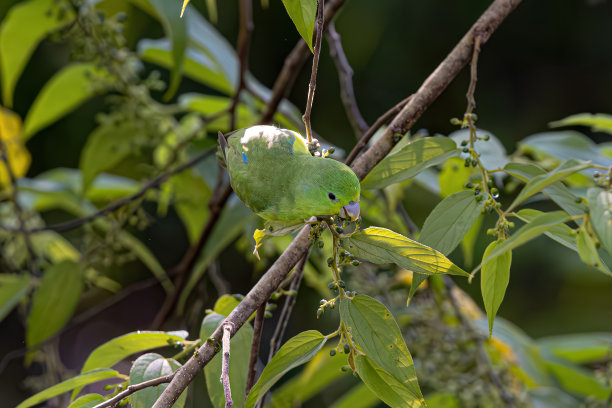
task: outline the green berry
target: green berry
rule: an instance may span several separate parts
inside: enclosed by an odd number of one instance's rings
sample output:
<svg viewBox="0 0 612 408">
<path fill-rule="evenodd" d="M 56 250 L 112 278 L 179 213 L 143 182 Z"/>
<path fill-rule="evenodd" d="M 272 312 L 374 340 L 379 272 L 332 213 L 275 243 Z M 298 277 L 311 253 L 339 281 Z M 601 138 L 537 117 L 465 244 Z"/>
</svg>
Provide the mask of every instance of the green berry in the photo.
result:
<svg viewBox="0 0 612 408">
<path fill-rule="evenodd" d="M 324 310 L 321 308 L 319 308 L 316 313 L 317 319 L 323 315 L 324 314 Z"/>
<path fill-rule="evenodd" d="M 360 265 L 360 262 L 356 260 L 355 260 L 350 263 L 354 266 L 356 266 Z"/>
<path fill-rule="evenodd" d="M 335 229 L 338 234 L 342 234 L 343 232 L 343 228 L 338 226 Z"/>
<path fill-rule="evenodd" d="M 341 371 L 346 372 L 349 370 L 349 366 L 347 365 L 345 365 L 341 367 Z"/>
<path fill-rule="evenodd" d="M 468 140 L 465 140 L 461 141 L 461 146 L 466 146 L 468 144 Z"/>
<path fill-rule="evenodd" d="M 337 350 L 334 349 L 330 350 L 329 355 L 333 357 L 334 356 L 336 355 L 336 351 Z"/>
<path fill-rule="evenodd" d="M 469 181 L 463 185 L 465 186 L 465 187 L 469 189 L 473 188 L 473 183 Z"/>
<path fill-rule="evenodd" d="M 467 147 L 465 147 L 462 149 L 463 153 L 469 153 L 470 149 Z"/>
<path fill-rule="evenodd" d="M 333 264 L 333 257 L 332 259 L 331 257 L 327 259 L 327 265 L 330 266 Z"/>
<path fill-rule="evenodd" d="M 336 288 L 336 284 L 335 282 L 331 282 L 328 284 L 328 288 L 330 289 L 334 289 Z"/>
<path fill-rule="evenodd" d="M 349 344 L 347 344 L 345 343 L 343 347 L 344 352 L 345 354 L 349 354 L 350 352 L 350 348 Z"/>
<path fill-rule="evenodd" d="M 272 318 L 272 313 L 268 311 L 265 311 L 264 316 L 264 318 Z"/>
</svg>

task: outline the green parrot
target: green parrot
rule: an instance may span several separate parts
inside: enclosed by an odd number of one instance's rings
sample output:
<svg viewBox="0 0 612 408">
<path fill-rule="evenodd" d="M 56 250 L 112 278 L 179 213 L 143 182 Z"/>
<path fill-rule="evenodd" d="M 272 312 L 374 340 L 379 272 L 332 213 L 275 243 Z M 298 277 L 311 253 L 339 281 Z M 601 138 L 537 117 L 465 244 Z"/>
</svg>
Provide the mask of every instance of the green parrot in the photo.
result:
<svg viewBox="0 0 612 408">
<path fill-rule="evenodd" d="M 251 209 L 266 220 L 275 221 L 289 221 L 308 220 L 311 216 L 338 215 L 344 218 L 355 220 L 359 217 L 360 182 L 354 172 L 347 165 L 332 159 L 312 156 L 304 139 L 299 133 L 270 126 L 254 126 L 231 133 L 227 139 L 219 132 L 219 141 L 232 187 L 237 196 Z"/>
</svg>

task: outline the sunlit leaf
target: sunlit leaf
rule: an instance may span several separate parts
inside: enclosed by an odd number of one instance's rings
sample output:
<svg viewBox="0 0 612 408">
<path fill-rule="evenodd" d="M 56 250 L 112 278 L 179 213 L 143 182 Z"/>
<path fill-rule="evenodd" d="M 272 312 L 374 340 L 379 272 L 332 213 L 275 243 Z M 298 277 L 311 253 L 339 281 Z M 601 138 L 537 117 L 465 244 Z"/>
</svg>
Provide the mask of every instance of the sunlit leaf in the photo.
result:
<svg viewBox="0 0 612 408">
<path fill-rule="evenodd" d="M 357 257 L 377 264 L 394 263 L 408 270 L 429 275 L 436 274 L 451 274 L 469 277 L 470 275 L 455 265 L 441 253 L 429 247 L 387 229 L 374 227 L 370 227 L 360 231 L 342 240 L 342 246 Z"/>
<path fill-rule="evenodd" d="M 474 263 L 474 251 L 476 243 L 478 239 L 484 218 L 482 214 L 474 223 L 470 229 L 465 235 L 461 243 L 461 249 L 463 254 L 464 260 L 466 267 L 471 267 Z"/>
<path fill-rule="evenodd" d="M 476 132 L 477 139 L 474 144 L 474 150 L 480 154 L 479 158 L 484 168 L 488 170 L 492 170 L 504 167 L 509 161 L 505 147 L 497 137 L 490 132 L 481 129 L 477 129 Z M 470 139 L 470 129 L 466 128 L 453 132 L 447 136 L 459 146 L 464 141 Z M 461 158 L 464 159 L 468 157 L 469 153 L 461 153 Z M 489 140 L 484 140 L 487 136 Z"/>
<path fill-rule="evenodd" d="M 574 131 L 556 131 L 534 134 L 524 139 L 519 142 L 519 147 L 522 152 L 534 155 L 540 159 L 548 157 L 552 157 L 561 161 L 576 159 L 586 161 L 591 161 L 596 164 L 607 166 L 612 165 L 612 160 L 601 153 L 593 141 L 581 133 Z"/>
<path fill-rule="evenodd" d="M 87 394 L 82 396 L 81 396 L 71 403 L 68 408 L 93 408 L 106 400 L 104 397 L 98 394 Z"/>
<path fill-rule="evenodd" d="M 133 364 L 130 370 L 129 377 L 129 381 L 130 385 L 134 385 L 160 377 L 168 375 L 177 370 L 181 365 L 176 361 L 172 359 L 167 359 L 160 355 L 155 353 L 148 353 L 139 357 Z M 168 386 L 167 382 L 153 387 L 148 387 L 134 393 L 130 398 L 130 403 L 132 408 L 149 408 L 154 404 Z M 186 402 L 187 392 L 183 392 L 176 402 L 172 406 L 175 408 L 182 408 Z"/>
<path fill-rule="evenodd" d="M 448 256 L 458 245 L 480 215 L 486 200 L 477 201 L 473 191 L 471 190 L 464 190 L 448 196 L 444 199 L 434 208 L 425 221 L 418 240 L 423 244 L 433 248 Z"/>
<path fill-rule="evenodd" d="M 16 408 L 26 408 L 31 407 L 49 399 L 79 387 L 81 387 L 98 381 L 121 376 L 117 371 L 107 368 L 102 368 L 100 369 L 94 370 L 78 375 L 35 394 L 19 404 Z"/>
<path fill-rule="evenodd" d="M 464 184 L 469 181 L 470 175 L 474 172 L 474 168 L 470 166 L 466 167 L 464 164 L 464 160 L 458 157 L 452 157 L 446 161 L 440 170 L 438 178 L 439 178 L 440 196 L 444 198 L 452 194 L 465 189 Z"/>
<path fill-rule="evenodd" d="M 555 355 L 578 364 L 588 364 L 597 362 L 603 360 L 607 357 L 612 346 L 612 333 L 608 332 L 603 332 L 599 333 L 585 333 L 561 335 L 542 338 L 537 340 L 539 346 L 546 349 Z"/>
<path fill-rule="evenodd" d="M 0 322 L 4 319 L 23 298 L 28 295 L 31 289 L 31 279 L 29 274 L 23 274 L 19 275 L 15 274 L 0 274 Z"/>
<path fill-rule="evenodd" d="M 252 326 L 248 323 L 243 325 L 231 339 L 230 344 L 230 359 L 229 374 L 232 397 L 236 408 L 244 407 L 244 397 L 246 390 L 246 383 L 247 379 L 253 331 Z M 214 407 L 221 408 L 225 407 L 225 398 L 223 386 L 219 380 L 221 375 L 222 359 L 220 351 L 213 358 L 204 368 L 208 395 Z M 200 338 L 204 340 L 211 336 L 216 329 L 224 320 L 226 316 L 215 313 L 207 315 L 203 320 L 200 333 Z"/>
<path fill-rule="evenodd" d="M 174 194 L 174 206 L 187 231 L 189 239 L 192 244 L 196 243 L 201 233 L 209 214 L 208 205 L 211 195 L 211 191 L 202 178 L 192 171 L 184 171 L 172 177 L 171 181 L 173 186 Z"/>
<path fill-rule="evenodd" d="M 74 13 L 70 10 L 65 10 L 60 13 L 56 0 L 31 0 L 17 3 L 12 7 L 4 18 L 0 27 L 0 70 L 2 82 L 2 95 L 5 106 L 11 107 L 13 103 L 13 93 L 18 80 L 27 62 L 39 43 L 48 35 L 64 26 L 74 19 Z"/>
<path fill-rule="evenodd" d="M 591 223 L 600 240 L 603 247 L 612 255 L 612 192 L 595 187 L 596 188 L 590 188 L 587 192 L 587 196 L 589 204 Z"/>
<path fill-rule="evenodd" d="M 25 145 L 21 119 L 17 114 L 7 109 L 0 107 L 0 141 L 3 143 L 13 175 L 17 178 L 23 177 L 26 173 L 31 163 L 31 157 Z M 0 164 L 0 186 L 9 185 L 9 177 L 4 162 Z"/>
<path fill-rule="evenodd" d="M 592 374 L 592 373 L 581 367 L 564 360 L 552 357 L 546 361 L 547 367 L 557 379 L 563 388 L 572 393 L 577 393 L 586 396 L 592 397 L 598 400 L 605 400 L 610 394 L 610 389 L 601 384 Z"/>
<path fill-rule="evenodd" d="M 25 120 L 25 137 L 29 138 L 41 129 L 58 120 L 76 108 L 94 95 L 104 91 L 106 87 L 104 83 L 108 77 L 108 73 L 93 63 L 74 63 L 66 66 L 49 80 L 40 91 L 32 105 Z"/>
<path fill-rule="evenodd" d="M 384 379 L 388 376 L 401 385 L 401 400 L 405 405 L 418 407 L 424 405 L 423 397 L 419 387 L 412 358 L 407 348 L 397 324 L 388 309 L 378 301 L 370 297 L 362 295 L 357 295 L 352 299 L 344 298 L 340 304 L 340 315 L 342 320 L 354 341 L 376 367 L 375 372 Z M 361 376 L 363 380 L 377 396 L 390 405 L 395 406 L 382 396 L 377 389 L 370 384 Z M 363 367 L 369 372 L 374 368 L 373 364 L 367 364 Z M 361 374 L 356 358 L 357 372 Z M 381 373 L 383 370 L 386 374 Z"/>
<path fill-rule="evenodd" d="M 451 139 L 444 137 L 426 137 L 428 138 L 419 139 L 407 144 L 402 148 L 390 154 L 379 163 L 374 168 L 366 177 L 362 182 L 362 187 L 374 189 L 382 188 L 391 184 L 400 182 L 413 177 L 426 168 L 442 163 L 450 157 L 457 154 L 456 144 Z"/>
<path fill-rule="evenodd" d="M 589 126 L 593 132 L 604 132 L 612 134 L 612 115 L 599 113 L 600 114 L 580 113 L 581 114 L 576 114 L 554 122 L 552 122 L 548 125 L 552 127 L 575 126 Z"/>
<path fill-rule="evenodd" d="M 246 400 L 245 406 L 249 408 L 253 407 L 278 380 L 290 370 L 311 360 L 321 349 L 324 345 L 327 339 L 320 332 L 313 330 L 309 330 L 299 334 L 287 341 L 278 351 L 273 358 L 265 367 L 259 379 L 250 392 Z"/>
<path fill-rule="evenodd" d="M 489 327 L 489 336 L 492 336 L 493 325 L 495 317 L 504 297 L 509 282 L 511 262 L 512 262 L 512 251 L 508 251 L 494 258 L 490 258 L 483 262 L 481 272 L 481 288 L 485 309 L 488 315 Z M 493 241 L 486 249 L 482 259 L 487 259 L 491 252 L 503 241 Z"/>
<path fill-rule="evenodd" d="M 364 384 L 356 385 L 330 406 L 330 408 L 372 408 L 378 406 L 380 402 L 378 397 Z"/>
<path fill-rule="evenodd" d="M 547 187 L 554 183 L 564 179 L 580 171 L 590 167 L 591 163 L 571 159 L 565 162 L 564 162 L 550 172 L 533 177 L 524 187 L 515 199 L 508 209 L 508 211 L 514 208 L 524 200 L 540 192 Z"/>
<path fill-rule="evenodd" d="M 191 1 L 189 0 L 183 0 L 183 4 L 181 10 L 180 16 L 182 19 L 185 9 L 189 3 Z"/>
<path fill-rule="evenodd" d="M 587 265 L 598 269 L 612 277 L 612 274 L 607 267 L 602 261 L 599 256 L 595 242 L 593 238 L 585 228 L 580 228 L 576 238 L 577 250 L 581 260 Z"/>
<path fill-rule="evenodd" d="M 547 236 L 562 245 L 577 252 L 576 239 L 576 234 L 567 224 L 559 224 L 552 227 L 544 233 Z M 529 223 L 539 216 L 545 213 L 544 212 L 529 208 L 525 208 L 517 212 L 517 217 L 523 221 Z"/>
<path fill-rule="evenodd" d="M 486 258 L 483 258 L 483 262 L 488 259 L 492 259 L 497 256 L 501 255 L 518 247 L 550 230 L 553 227 L 566 222 L 569 218 L 565 212 L 559 211 L 544 213 L 534 218 L 530 223 L 525 225 L 512 234 L 510 238 L 497 245 L 489 254 Z"/>
<path fill-rule="evenodd" d="M 317 0 L 283 0 L 283 3 L 290 17 L 302 38 L 304 39 L 312 53 L 313 49 L 312 43 L 314 28 L 317 10 Z"/>
<path fill-rule="evenodd" d="M 228 295 L 222 295 L 216 300 L 213 310 L 218 314 L 226 316 L 240 303 L 234 296 Z"/>
<path fill-rule="evenodd" d="M 54 334 L 64 326 L 72 316 L 77 305 L 83 286 L 83 272 L 79 264 L 72 261 L 65 261 L 53 265 L 45 271 L 40 286 L 33 295 L 32 306 L 28 319 L 26 334 L 26 344 L 29 348 L 39 343 Z"/>
</svg>

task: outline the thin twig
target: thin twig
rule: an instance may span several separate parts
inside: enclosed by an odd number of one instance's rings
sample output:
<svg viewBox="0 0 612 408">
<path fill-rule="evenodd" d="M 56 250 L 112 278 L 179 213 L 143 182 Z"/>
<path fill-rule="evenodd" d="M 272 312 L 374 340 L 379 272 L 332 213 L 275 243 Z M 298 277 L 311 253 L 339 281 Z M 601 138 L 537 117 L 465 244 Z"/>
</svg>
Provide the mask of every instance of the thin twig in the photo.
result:
<svg viewBox="0 0 612 408">
<path fill-rule="evenodd" d="M 304 115 L 302 117 L 305 127 L 307 138 L 309 143 L 312 143 L 311 111 L 314 98 L 314 94 L 316 87 L 316 81 L 322 40 L 324 21 L 324 0 L 318 0 L 318 8 L 316 21 L 315 42 L 313 52 L 314 52 L 312 68 L 308 91 L 307 101 Z"/>
<path fill-rule="evenodd" d="M 266 303 L 263 303 L 257 310 L 255 317 L 253 328 L 253 335 L 247 379 L 245 397 L 246 398 L 255 382 L 255 380 L 257 369 L 257 364 L 259 353 L 261 337 L 263 330 L 263 325 L 266 308 Z"/>
<path fill-rule="evenodd" d="M 0 225 L 0 230 L 7 230 L 5 231 L 37 233 L 44 231 L 52 231 L 61 232 L 73 229 L 81 226 L 94 220 L 99 217 L 104 216 L 114 211 L 143 197 L 149 190 L 158 186 L 174 175 L 194 166 L 216 152 L 216 148 L 212 148 L 170 171 L 161 174 L 145 184 L 135 193 L 131 195 L 115 201 L 107 206 L 87 216 L 64 222 L 52 225 L 27 229 L 22 227 L 18 228 L 11 227 L 4 225 Z"/>
<path fill-rule="evenodd" d="M 225 408 L 230 408 L 233 406 L 233 402 L 231 393 L 231 389 L 229 373 L 230 355 L 230 339 L 231 337 L 233 324 L 231 322 L 223 323 L 222 350 L 222 366 L 221 377 L 220 379 L 223 385 L 225 397 Z"/>
<path fill-rule="evenodd" d="M 301 69 L 311 53 L 309 47 L 303 39 L 300 39 L 285 60 L 282 69 L 277 78 L 272 89 L 272 94 L 267 103 L 266 108 L 259 122 L 261 124 L 267 124 L 272 122 L 274 115 L 277 111 L 280 104 L 283 99 L 292 87 Z M 347 0 L 330 0 L 324 10 L 325 20 L 324 29 Z"/>
<path fill-rule="evenodd" d="M 240 100 L 241 91 L 245 88 L 245 75 L 248 65 L 248 54 L 251 34 L 254 28 L 254 25 L 252 15 L 252 0 L 240 0 L 240 26 L 237 43 L 237 51 L 239 62 L 239 82 L 231 104 L 229 109 L 230 125 L 230 130 L 235 129 L 236 123 L 236 110 Z"/>
<path fill-rule="evenodd" d="M 479 18 L 476 23 L 421 87 L 392 122 L 392 126 L 383 134 L 381 139 L 369 149 L 353 165 L 353 169 L 359 178 L 363 179 L 374 166 L 387 155 L 393 146 L 392 133 L 391 129 L 408 129 L 439 95 L 469 61 L 472 52 L 474 31 L 477 29 L 486 34 L 482 38 L 482 43 L 486 42 L 492 33 L 511 12 L 520 4 L 521 0 L 495 0 Z M 309 238 L 310 226 L 306 225 L 293 241 L 264 275 L 224 321 L 234 323 L 232 336 L 270 296 L 299 260 L 304 257 L 311 245 Z M 214 341 L 208 340 L 198 350 L 177 372 L 178 373 L 155 403 L 152 408 L 170 408 L 195 377 L 217 352 Z M 218 342 L 222 336 L 220 327 L 210 336 Z"/>
<path fill-rule="evenodd" d="M 157 386 L 165 383 L 169 383 L 174 377 L 176 372 L 162 377 L 155 378 L 138 384 L 133 385 L 129 385 L 125 390 L 119 393 L 112 398 L 101 403 L 95 406 L 94 408 L 103 408 L 115 406 L 118 406 L 119 402 L 130 395 L 145 388 Z"/>
<path fill-rule="evenodd" d="M 453 280 L 448 276 L 442 276 L 446 290 L 447 296 L 450 301 L 456 316 L 460 321 L 462 325 L 468 332 L 475 343 L 477 353 L 477 357 L 481 364 L 487 367 L 487 374 L 491 382 L 496 389 L 500 397 L 503 401 L 506 407 L 514 407 L 514 399 L 512 395 L 507 392 L 501 379 L 493 369 L 489 358 L 487 354 L 486 346 L 482 334 L 477 331 L 473 326 L 471 321 L 463 314 L 453 292 L 458 289 Z"/>
<path fill-rule="evenodd" d="M 340 36 L 336 30 L 334 21 L 328 24 L 326 34 L 331 56 L 336 66 L 338 72 L 340 87 L 340 95 L 349 121 L 357 138 L 368 130 L 369 126 L 361 114 L 355 97 L 352 76 L 353 78 L 353 71 L 344 52 Z"/>
<path fill-rule="evenodd" d="M 378 118 L 357 143 L 352 150 L 345 161 L 345 164 L 350 166 L 359 153 L 367 144 L 374 135 L 381 127 L 389 122 L 399 113 L 412 97 L 412 94 L 395 105 Z"/>
<path fill-rule="evenodd" d="M 466 114 L 468 115 L 472 113 L 476 105 L 474 96 L 477 80 L 477 66 L 479 54 L 480 52 L 481 36 L 477 33 L 474 40 L 474 45 L 472 58 L 471 63 L 471 79 L 468 90 L 466 96 L 468 103 Z"/>
<path fill-rule="evenodd" d="M 270 341 L 270 347 L 268 359 L 269 363 L 280 347 L 280 346 L 294 306 L 296 301 L 295 296 L 287 296 L 280 315 L 278 321 L 275 331 Z M 296 266 L 295 271 L 295 276 L 292 280 L 289 291 L 298 291 L 302 280 L 304 268 L 308 258 L 308 255 L 304 255 Z"/>
</svg>

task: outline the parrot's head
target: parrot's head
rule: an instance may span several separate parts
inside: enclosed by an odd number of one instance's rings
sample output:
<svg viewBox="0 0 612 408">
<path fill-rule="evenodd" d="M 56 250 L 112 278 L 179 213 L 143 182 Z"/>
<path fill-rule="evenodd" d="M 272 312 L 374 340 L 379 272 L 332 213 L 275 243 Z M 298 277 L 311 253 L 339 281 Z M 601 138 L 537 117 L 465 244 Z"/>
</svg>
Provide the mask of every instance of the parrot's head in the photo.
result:
<svg viewBox="0 0 612 408">
<path fill-rule="evenodd" d="M 310 158 L 309 163 L 310 171 L 305 174 L 300 191 L 302 197 L 296 200 L 296 206 L 305 203 L 313 208 L 306 210 L 312 215 L 339 215 L 343 218 L 354 220 L 358 219 L 360 214 L 359 200 L 360 194 L 360 183 L 354 172 L 344 164 L 331 158 Z"/>
</svg>

